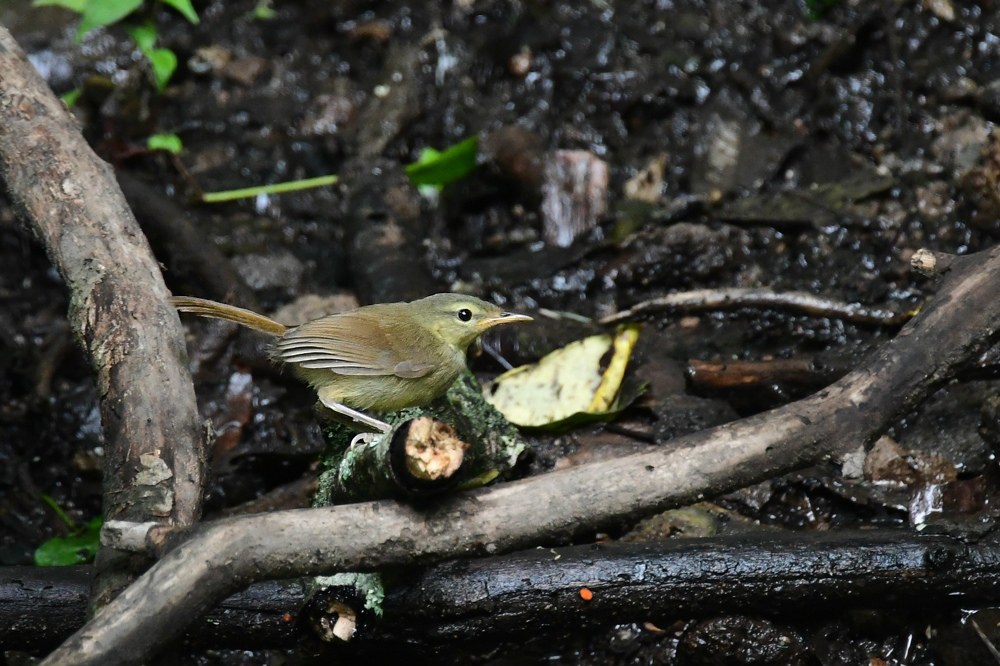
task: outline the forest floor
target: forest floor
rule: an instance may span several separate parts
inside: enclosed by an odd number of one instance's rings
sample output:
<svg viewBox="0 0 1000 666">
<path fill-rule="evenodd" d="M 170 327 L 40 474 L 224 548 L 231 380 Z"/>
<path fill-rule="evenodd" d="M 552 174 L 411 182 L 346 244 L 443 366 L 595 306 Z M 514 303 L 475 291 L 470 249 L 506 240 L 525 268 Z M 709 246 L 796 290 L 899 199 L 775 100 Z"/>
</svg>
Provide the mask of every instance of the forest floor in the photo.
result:
<svg viewBox="0 0 1000 666">
<path fill-rule="evenodd" d="M 975 253 L 1000 241 L 1000 17 L 990 2 L 837 2 L 825 10 L 799 2 L 695 0 L 376 2 L 277 2 L 272 19 L 254 18 L 254 0 L 196 3 L 203 22 L 195 27 L 160 3 L 147 11 L 181 64 L 163 93 L 155 93 L 147 66 L 121 28 L 94 31 L 76 45 L 73 13 L 7 1 L 0 16 L 57 94 L 82 89 L 73 113 L 100 156 L 182 210 L 203 244 L 217 246 L 264 312 L 317 295 L 348 305 L 406 289 L 359 287 L 366 257 L 351 253 L 353 204 L 337 186 L 214 205 L 197 203 L 195 194 L 342 173 L 364 155 L 403 165 L 477 135 L 480 168 L 419 202 L 419 230 L 406 257 L 437 291 L 472 292 L 516 312 L 568 312 L 597 320 L 663 294 L 698 289 L 753 288 L 809 293 L 890 313 L 909 313 L 933 295 L 934 283 L 910 270 L 910 257 L 921 248 L 956 254 Z M 535 451 L 518 472 L 532 475 L 668 444 L 671 438 L 791 402 L 829 384 L 898 332 L 899 322 L 756 306 L 646 314 L 632 371 L 649 389 L 616 423 L 529 437 Z M 38 245 L 0 197 L 0 565 L 30 564 L 36 545 L 68 530 L 44 495 L 80 524 L 100 514 L 102 431 L 93 377 L 66 324 L 67 290 Z M 987 356 L 965 380 L 949 384 L 892 427 L 857 479 L 830 462 L 711 500 L 710 530 L 910 529 L 937 521 L 957 526 L 991 524 L 999 484 L 992 446 L 997 440 L 995 363 Z M 895 614 L 768 618 L 731 609 L 721 618 L 656 617 L 648 627 L 635 620 L 477 657 L 491 663 L 557 658 L 564 663 L 960 664 L 992 659 L 960 613 L 917 607 Z M 269 367 L 253 341 L 191 322 L 191 344 L 200 408 L 221 435 L 214 449 L 205 516 L 218 516 L 279 487 L 313 478 L 324 443 L 307 388 Z M 516 366 L 597 328 L 576 319 L 565 326 L 543 323 L 495 343 Z M 205 270 L 169 237 L 147 232 L 173 293 L 223 298 L 205 288 Z M 216 652 L 196 657 L 205 663 L 305 663 L 301 652 Z M 184 147 L 176 157 L 146 150 L 147 137 L 161 132 L 179 135 Z M 676 514 L 650 530 L 654 537 L 693 534 Z M 472 364 L 482 378 L 500 373 L 501 366 L 486 355 Z M 748 375 L 730 384 L 717 372 L 730 364 Z M 626 524 L 597 538 L 641 538 Z M 573 216 L 552 208 L 560 192 L 568 192 Z M 929 508 L 920 500 L 935 492 L 946 500 Z M 573 170 L 586 169 L 585 187 L 574 186 Z"/>
</svg>

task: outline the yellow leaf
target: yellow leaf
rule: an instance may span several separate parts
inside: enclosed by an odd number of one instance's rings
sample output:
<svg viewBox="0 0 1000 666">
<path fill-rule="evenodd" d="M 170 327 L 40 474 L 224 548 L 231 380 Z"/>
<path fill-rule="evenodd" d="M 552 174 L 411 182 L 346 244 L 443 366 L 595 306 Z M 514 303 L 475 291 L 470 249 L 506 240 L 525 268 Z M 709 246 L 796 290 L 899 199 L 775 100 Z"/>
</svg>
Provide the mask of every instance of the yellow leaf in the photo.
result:
<svg viewBox="0 0 1000 666">
<path fill-rule="evenodd" d="M 611 409 L 620 388 L 633 349 L 638 339 L 639 329 L 635 326 L 623 326 L 617 333 L 613 341 L 614 353 L 607 369 L 603 374 L 600 385 L 595 392 L 592 400 L 584 412 L 605 412 Z"/>
<path fill-rule="evenodd" d="M 612 410 L 623 379 L 630 355 L 638 337 L 638 326 L 622 326 L 615 335 L 598 335 L 579 340 L 549 354 L 533 365 L 522 366 L 499 376 L 485 392 L 485 398 L 510 421 L 519 426 L 538 427 L 560 422 L 580 414 L 605 414 Z M 610 360 L 602 371 L 602 361 L 610 355 Z"/>
</svg>

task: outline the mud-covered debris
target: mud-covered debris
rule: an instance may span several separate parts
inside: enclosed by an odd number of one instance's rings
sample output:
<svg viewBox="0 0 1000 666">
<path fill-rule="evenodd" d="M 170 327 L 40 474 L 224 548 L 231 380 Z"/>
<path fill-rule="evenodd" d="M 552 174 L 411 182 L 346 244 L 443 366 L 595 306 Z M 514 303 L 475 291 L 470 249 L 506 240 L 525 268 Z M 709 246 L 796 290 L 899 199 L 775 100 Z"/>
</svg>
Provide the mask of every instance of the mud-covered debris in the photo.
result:
<svg viewBox="0 0 1000 666">
<path fill-rule="evenodd" d="M 300 126 L 300 130 L 304 136 L 329 136 L 337 134 L 357 116 L 357 99 L 349 93 L 349 82 L 345 80 L 339 80 L 338 87 L 343 89 L 336 93 L 319 95 L 311 101 L 306 110 Z"/>
<path fill-rule="evenodd" d="M 329 315 L 356 309 L 360 304 L 354 295 L 345 293 L 326 296 L 314 294 L 306 294 L 285 305 L 272 314 L 272 319 L 286 326 L 295 326 Z"/>
<path fill-rule="evenodd" d="M 278 251 L 269 253 L 241 255 L 233 258 L 232 262 L 238 273 L 251 288 L 257 290 L 272 288 L 294 289 L 300 282 L 305 271 L 305 266 L 295 255 L 287 251 Z"/>
<path fill-rule="evenodd" d="M 989 125 L 982 117 L 965 109 L 961 109 L 938 120 L 939 134 L 930 147 L 930 152 L 940 166 L 951 172 L 953 176 L 959 176 L 971 169 L 976 165 L 989 139 L 990 132 Z M 989 105 L 991 86 L 986 86 L 979 92 L 980 104 Z M 1000 94 L 996 97 L 1000 101 Z M 994 87 L 999 91 L 1000 87 Z"/>
<path fill-rule="evenodd" d="M 711 664 L 732 663 L 732 655 L 739 655 L 739 664 L 793 664 L 808 663 L 800 653 L 804 650 L 803 639 L 795 632 L 764 619 L 738 616 L 727 616 L 704 621 L 684 636 L 679 645 L 679 652 L 683 655 L 684 663 Z"/>
<path fill-rule="evenodd" d="M 541 207 L 543 222 L 543 236 L 548 243 L 561 247 L 569 247 L 576 239 L 595 229 L 599 218 L 607 211 L 607 192 L 609 180 L 608 164 L 588 151 L 572 150 L 558 150 L 546 156 L 544 167 L 544 183 L 542 187 L 543 202 Z"/>
<path fill-rule="evenodd" d="M 873 446 L 865 461 L 864 468 L 865 477 L 873 482 L 900 487 L 909 487 L 943 483 L 957 479 L 957 473 L 954 466 L 941 456 L 906 450 L 888 436 L 883 436 Z"/>
<path fill-rule="evenodd" d="M 746 102 L 739 96 L 724 92 L 706 107 L 694 148 L 695 161 L 692 176 L 691 191 L 716 200 L 734 190 L 757 189 L 775 174 L 793 148 L 801 141 L 801 137 L 789 128 L 768 132 L 751 113 Z"/>
<path fill-rule="evenodd" d="M 223 77 L 246 87 L 252 86 L 257 79 L 265 74 L 269 68 L 269 63 L 262 58 L 254 56 L 246 56 L 229 60 L 221 69 L 220 73 Z"/>
<path fill-rule="evenodd" d="M 664 181 L 664 172 L 667 162 L 666 154 L 661 154 L 654 158 L 638 173 L 627 181 L 624 186 L 624 194 L 626 198 L 642 201 L 653 204 L 658 203 L 663 193 Z"/>
<path fill-rule="evenodd" d="M 719 214 L 720 219 L 750 223 L 760 223 L 772 225 L 795 224 L 808 224 L 819 226 L 848 223 L 861 224 L 865 222 L 864 217 L 852 209 L 856 202 L 889 189 L 895 182 L 891 174 L 881 173 L 874 169 L 859 169 L 855 175 L 838 182 L 818 183 L 740 199 L 724 207 Z"/>
<path fill-rule="evenodd" d="M 484 159 L 495 163 L 505 175 L 513 179 L 530 191 L 540 191 L 544 176 L 544 162 L 543 143 L 542 138 L 523 127 L 514 125 L 503 127 L 487 135 L 481 143 L 481 152 Z"/>
</svg>

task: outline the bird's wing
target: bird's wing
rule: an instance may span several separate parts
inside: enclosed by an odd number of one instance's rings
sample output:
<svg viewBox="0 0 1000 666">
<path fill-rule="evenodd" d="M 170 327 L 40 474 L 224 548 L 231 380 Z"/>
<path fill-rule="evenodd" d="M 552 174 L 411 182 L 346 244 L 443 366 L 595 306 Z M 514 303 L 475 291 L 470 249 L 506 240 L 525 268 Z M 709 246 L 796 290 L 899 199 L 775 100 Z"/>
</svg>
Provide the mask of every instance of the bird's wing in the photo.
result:
<svg viewBox="0 0 1000 666">
<path fill-rule="evenodd" d="M 340 375 L 394 375 L 405 378 L 418 378 L 429 374 L 434 368 L 433 364 L 417 362 L 399 352 L 398 336 L 375 315 L 356 311 L 321 318 L 302 325 L 286 333 L 277 343 L 280 360 L 312 369 L 328 369 Z"/>
</svg>

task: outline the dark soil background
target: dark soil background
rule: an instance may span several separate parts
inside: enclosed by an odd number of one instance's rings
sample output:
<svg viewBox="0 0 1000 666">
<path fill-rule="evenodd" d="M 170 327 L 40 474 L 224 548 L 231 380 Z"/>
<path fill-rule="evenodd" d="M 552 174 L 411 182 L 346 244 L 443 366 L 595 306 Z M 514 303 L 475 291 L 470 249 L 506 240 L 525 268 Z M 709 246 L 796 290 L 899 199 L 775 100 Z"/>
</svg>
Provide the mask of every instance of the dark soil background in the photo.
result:
<svg viewBox="0 0 1000 666">
<path fill-rule="evenodd" d="M 360 154 L 380 155 L 400 165 L 478 134 L 481 148 L 478 170 L 421 203 L 422 236 L 412 246 L 412 263 L 429 271 L 439 289 L 471 292 L 518 311 L 562 310 L 597 319 L 664 293 L 698 288 L 755 287 L 804 291 L 902 314 L 920 305 L 934 285 L 909 270 L 909 258 L 920 247 L 965 255 L 1000 241 L 1000 17 L 992 1 L 837 2 L 825 7 L 790 1 L 591 0 L 575 2 L 460 0 L 448 3 L 278 1 L 272 20 L 254 19 L 254 1 L 195 3 L 203 22 L 195 27 L 161 4 L 144 8 L 181 64 L 165 92 L 155 94 L 147 66 L 121 28 L 96 31 L 75 45 L 76 18 L 64 10 L 3 1 L 0 16 L 57 93 L 84 89 L 75 109 L 86 137 L 106 160 L 177 204 L 205 243 L 220 249 L 268 313 L 305 295 L 333 296 L 350 305 L 358 290 L 345 241 L 345 198 L 337 186 L 214 206 L 193 203 L 194 188 L 211 191 L 338 173 Z M 523 473 L 535 473 L 661 445 L 671 437 L 772 407 L 805 395 L 850 369 L 867 350 L 890 338 L 899 327 L 743 307 L 734 311 L 649 315 L 633 367 L 651 390 L 618 424 L 535 438 L 536 452 Z M 67 292 L 43 252 L 0 200 L 0 564 L 28 564 L 37 544 L 68 529 L 41 498 L 46 494 L 80 523 L 99 514 L 102 441 L 96 389 L 66 324 Z M 997 426 L 991 358 L 967 382 L 952 384 L 896 426 L 855 479 L 835 465 L 805 471 L 716 500 L 711 529 L 907 528 L 932 523 L 980 528 L 993 522 Z M 969 664 L 992 659 L 978 637 L 956 617 L 917 607 L 891 614 L 812 618 L 798 622 L 741 616 L 736 607 L 726 618 L 665 618 L 480 654 L 437 654 L 443 661 L 699 664 Z M 293 482 L 307 488 L 323 443 L 308 390 L 269 368 L 253 340 L 202 322 L 190 322 L 192 357 L 202 411 L 219 431 L 205 513 L 210 518 Z M 608 166 L 607 210 L 567 248 L 546 241 L 545 182 L 557 150 L 584 151 Z M 756 361 L 801 360 L 809 371 L 733 389 L 700 383 L 693 361 Z M 499 343 L 513 362 L 529 361 L 589 328 L 545 324 Z M 173 293 L 210 296 L 193 264 L 152 237 Z M 308 663 L 322 647 L 287 652 L 213 652 L 190 657 L 201 663 Z M 144 150 L 150 133 L 178 133 L 185 149 L 174 159 Z M 685 532 L 685 524 L 669 518 L 641 539 Z M 945 503 L 925 512 L 919 499 L 944 487 Z M 502 368 L 484 356 L 473 364 L 485 376 Z"/>
</svg>

